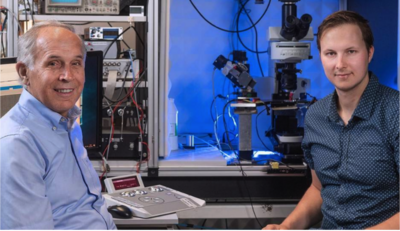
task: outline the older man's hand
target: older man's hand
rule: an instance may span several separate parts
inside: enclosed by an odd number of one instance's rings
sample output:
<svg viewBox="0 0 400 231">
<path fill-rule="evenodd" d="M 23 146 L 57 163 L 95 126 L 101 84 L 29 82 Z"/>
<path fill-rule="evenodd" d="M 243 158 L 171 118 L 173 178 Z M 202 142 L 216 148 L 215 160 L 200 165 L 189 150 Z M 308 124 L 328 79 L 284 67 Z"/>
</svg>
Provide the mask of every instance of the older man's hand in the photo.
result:
<svg viewBox="0 0 400 231">
<path fill-rule="evenodd" d="M 272 224 L 270 224 L 268 225 L 261 230 L 287 230 L 290 228 L 284 225 Z"/>
</svg>

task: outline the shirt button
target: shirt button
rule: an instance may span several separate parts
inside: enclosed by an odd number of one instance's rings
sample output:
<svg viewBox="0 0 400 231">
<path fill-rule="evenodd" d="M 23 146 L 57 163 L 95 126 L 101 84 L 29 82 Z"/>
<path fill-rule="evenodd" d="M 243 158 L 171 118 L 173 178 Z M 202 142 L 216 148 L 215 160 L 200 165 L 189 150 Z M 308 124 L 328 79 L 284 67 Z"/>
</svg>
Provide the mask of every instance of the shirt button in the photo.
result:
<svg viewBox="0 0 400 231">
<path fill-rule="evenodd" d="M 65 122 L 66 120 L 63 116 L 61 119 L 62 122 Z"/>
<path fill-rule="evenodd" d="M 54 126 L 52 128 L 53 132 L 54 131 L 58 128 Z"/>
</svg>

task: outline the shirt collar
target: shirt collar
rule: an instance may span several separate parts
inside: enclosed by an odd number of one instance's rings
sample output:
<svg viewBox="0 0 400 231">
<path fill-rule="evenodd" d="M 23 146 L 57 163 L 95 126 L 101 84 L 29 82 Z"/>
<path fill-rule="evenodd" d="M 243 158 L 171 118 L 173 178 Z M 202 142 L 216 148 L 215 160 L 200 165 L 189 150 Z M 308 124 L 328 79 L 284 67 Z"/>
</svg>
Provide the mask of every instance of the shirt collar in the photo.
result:
<svg viewBox="0 0 400 231">
<path fill-rule="evenodd" d="M 46 107 L 46 106 L 33 96 L 25 89 L 23 89 L 22 93 L 19 100 L 19 104 L 35 115 L 39 115 L 49 122 L 49 125 L 53 127 L 53 130 L 55 130 L 54 127 L 67 129 L 71 128 L 75 120 L 79 117 L 81 113 L 81 109 L 76 106 L 69 110 L 66 118 L 58 113 L 53 111 Z"/>
<path fill-rule="evenodd" d="M 340 121 L 340 118 L 338 114 L 337 109 L 338 96 L 335 89 L 335 91 L 329 96 L 331 97 L 330 99 L 328 111 L 327 118 L 331 121 L 336 122 Z"/>
<path fill-rule="evenodd" d="M 353 115 L 362 119 L 369 119 L 372 113 L 374 101 L 378 98 L 379 90 L 379 86 L 380 86 L 378 78 L 371 72 L 369 72 L 369 82 L 366 88 L 363 93 L 359 103 L 354 112 Z"/>
<path fill-rule="evenodd" d="M 372 112 L 373 106 L 373 101 L 370 99 L 375 99 L 378 93 L 379 89 L 379 81 L 377 77 L 371 72 L 369 72 L 369 80 L 368 84 L 361 97 L 360 101 L 355 110 L 352 117 L 357 117 L 365 120 L 370 118 Z M 337 108 L 338 96 L 335 90 L 331 96 L 328 111 L 327 118 L 335 122 L 340 121 L 340 118 L 337 112 Z"/>
</svg>

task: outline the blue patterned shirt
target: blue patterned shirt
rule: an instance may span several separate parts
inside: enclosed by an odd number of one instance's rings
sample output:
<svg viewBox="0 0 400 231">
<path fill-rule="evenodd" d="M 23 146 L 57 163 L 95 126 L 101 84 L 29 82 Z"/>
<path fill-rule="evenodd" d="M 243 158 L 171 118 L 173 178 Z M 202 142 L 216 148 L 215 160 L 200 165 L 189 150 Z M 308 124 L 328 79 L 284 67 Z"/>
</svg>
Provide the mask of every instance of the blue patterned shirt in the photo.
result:
<svg viewBox="0 0 400 231">
<path fill-rule="evenodd" d="M 376 225 L 386 220 L 399 212 L 399 92 L 380 84 L 377 77 L 370 72 L 369 82 L 348 124 L 345 126 L 337 111 L 337 102 L 338 98 L 336 91 L 311 106 L 307 113 L 305 121 L 305 135 L 302 146 L 305 154 L 305 158 L 311 169 L 314 169 L 322 185 L 321 196 L 323 200 L 322 207 L 323 219 L 321 229 L 362 229 Z"/>
<path fill-rule="evenodd" d="M 19 101 L 0 121 L 0 229 L 112 229 L 116 228 L 111 216 L 107 210 L 104 198 L 101 195 L 101 187 L 99 179 L 88 158 L 87 153 L 82 143 L 82 135 L 80 127 L 75 120 L 80 113 L 79 108 L 75 107 L 69 111 L 68 119 L 50 110 L 24 89 Z"/>
</svg>

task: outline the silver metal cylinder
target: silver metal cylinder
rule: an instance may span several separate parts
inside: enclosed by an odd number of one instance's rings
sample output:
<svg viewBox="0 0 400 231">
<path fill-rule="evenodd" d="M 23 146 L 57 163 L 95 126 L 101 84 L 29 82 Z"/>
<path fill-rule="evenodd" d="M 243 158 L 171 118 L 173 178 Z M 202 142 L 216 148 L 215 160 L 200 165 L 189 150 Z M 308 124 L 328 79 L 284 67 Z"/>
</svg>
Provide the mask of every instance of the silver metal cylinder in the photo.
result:
<svg viewBox="0 0 400 231">
<path fill-rule="evenodd" d="M 194 140 L 194 135 L 187 135 L 186 138 L 186 146 L 190 147 L 194 147 L 194 143 L 195 145 Z"/>
</svg>

